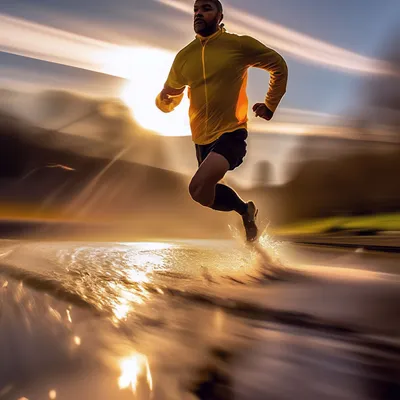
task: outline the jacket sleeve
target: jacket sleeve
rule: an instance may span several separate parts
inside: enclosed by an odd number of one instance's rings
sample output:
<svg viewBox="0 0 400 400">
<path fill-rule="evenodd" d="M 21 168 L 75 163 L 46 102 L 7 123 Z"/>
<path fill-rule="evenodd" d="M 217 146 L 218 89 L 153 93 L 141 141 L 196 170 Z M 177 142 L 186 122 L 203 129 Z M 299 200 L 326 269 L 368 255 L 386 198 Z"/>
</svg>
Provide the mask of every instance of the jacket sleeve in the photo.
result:
<svg viewBox="0 0 400 400">
<path fill-rule="evenodd" d="M 288 67 L 283 57 L 274 50 L 269 48 L 254 38 L 247 36 L 241 36 L 240 39 L 241 43 L 241 47 L 245 61 L 247 67 L 254 67 L 264 69 L 270 73 L 270 78 L 269 89 L 264 102 L 271 111 L 275 112 L 280 102 L 286 91 L 288 76 Z"/>
<path fill-rule="evenodd" d="M 178 54 L 175 59 L 171 68 L 166 82 L 164 86 L 163 92 L 167 94 L 172 101 L 166 101 L 161 99 L 161 93 L 159 93 L 156 99 L 156 104 L 158 108 L 162 111 L 166 113 L 173 111 L 181 102 L 184 96 L 183 92 L 187 84 L 181 72 L 181 65 Z"/>
</svg>

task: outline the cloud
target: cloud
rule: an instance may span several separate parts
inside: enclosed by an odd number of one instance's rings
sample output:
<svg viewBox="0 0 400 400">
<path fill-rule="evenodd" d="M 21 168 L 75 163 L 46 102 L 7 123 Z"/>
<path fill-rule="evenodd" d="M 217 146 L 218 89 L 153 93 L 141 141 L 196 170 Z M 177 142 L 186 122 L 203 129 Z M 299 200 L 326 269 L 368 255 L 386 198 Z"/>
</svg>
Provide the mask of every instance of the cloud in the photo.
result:
<svg viewBox="0 0 400 400">
<path fill-rule="evenodd" d="M 310 110 L 299 109 L 295 108 L 290 108 L 280 107 L 275 115 L 275 119 L 279 120 L 279 122 L 288 121 L 309 121 L 307 122 L 313 121 L 315 124 L 315 121 L 322 121 L 329 124 L 336 123 L 343 120 L 343 116 L 336 115 L 328 113 Z"/>
<path fill-rule="evenodd" d="M 274 134 L 279 134 L 297 136 L 320 136 L 340 139 L 357 140 L 364 140 L 391 143 L 399 143 L 397 136 L 392 134 L 389 130 L 383 128 L 375 130 L 373 134 L 367 135 L 363 135 L 357 127 L 351 127 L 344 125 L 311 124 L 294 122 L 257 122 L 251 121 L 249 124 L 249 132 L 263 134 L 269 133 Z"/>
<path fill-rule="evenodd" d="M 383 61 L 366 57 L 356 53 L 317 39 L 305 34 L 290 29 L 284 26 L 271 22 L 264 18 L 252 15 L 243 10 L 229 6 L 225 6 L 225 13 L 229 19 L 229 26 L 236 32 L 242 34 L 249 34 L 256 37 L 267 45 L 274 48 L 279 51 L 285 52 L 303 61 L 348 72 L 370 74 L 397 74 L 390 64 Z M 173 0 L 153 0 L 187 14 L 193 14 L 193 2 Z"/>
<path fill-rule="evenodd" d="M 51 68 L 52 64 L 42 65 L 38 61 L 36 67 L 28 66 L 22 62 L 21 65 L 1 65 L 2 58 L 0 58 L 0 87 L 20 90 L 24 92 L 36 92 L 40 90 L 52 89 L 72 91 L 80 94 L 98 97 L 118 97 L 122 88 L 125 84 L 125 80 L 104 74 L 93 73 L 85 70 L 72 68 L 66 73 L 65 69 L 59 72 L 56 68 Z"/>
<path fill-rule="evenodd" d="M 22 19 L 0 14 L 0 50 L 4 52 L 74 67 L 90 70 L 96 72 L 105 73 L 104 63 L 106 62 L 106 55 L 118 50 L 119 46 L 114 44 L 75 34 Z"/>
</svg>

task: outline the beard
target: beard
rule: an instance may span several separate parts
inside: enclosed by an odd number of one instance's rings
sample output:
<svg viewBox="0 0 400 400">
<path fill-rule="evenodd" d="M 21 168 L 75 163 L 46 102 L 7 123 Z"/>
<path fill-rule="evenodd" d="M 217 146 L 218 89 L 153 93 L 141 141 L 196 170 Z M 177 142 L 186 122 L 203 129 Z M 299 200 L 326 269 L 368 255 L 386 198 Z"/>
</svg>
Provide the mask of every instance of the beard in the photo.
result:
<svg viewBox="0 0 400 400">
<path fill-rule="evenodd" d="M 202 23 L 196 24 L 195 22 L 194 27 L 195 33 L 205 37 L 209 36 L 216 32 L 218 29 L 219 23 L 219 19 L 217 16 L 215 19 L 208 23 L 202 19 Z"/>
</svg>

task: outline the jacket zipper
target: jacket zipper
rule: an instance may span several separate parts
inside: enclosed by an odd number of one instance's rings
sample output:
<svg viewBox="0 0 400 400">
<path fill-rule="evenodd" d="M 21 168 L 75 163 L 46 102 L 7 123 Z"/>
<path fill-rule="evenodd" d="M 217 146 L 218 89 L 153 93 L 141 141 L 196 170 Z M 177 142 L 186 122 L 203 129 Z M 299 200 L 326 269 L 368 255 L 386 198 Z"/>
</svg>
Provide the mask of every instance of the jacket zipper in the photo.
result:
<svg viewBox="0 0 400 400">
<path fill-rule="evenodd" d="M 206 76 L 205 59 L 205 48 L 208 42 L 208 40 L 203 44 L 202 42 L 202 59 L 203 75 L 205 90 L 206 113 L 205 133 L 207 134 L 208 130 L 208 99 L 207 80 Z"/>
</svg>

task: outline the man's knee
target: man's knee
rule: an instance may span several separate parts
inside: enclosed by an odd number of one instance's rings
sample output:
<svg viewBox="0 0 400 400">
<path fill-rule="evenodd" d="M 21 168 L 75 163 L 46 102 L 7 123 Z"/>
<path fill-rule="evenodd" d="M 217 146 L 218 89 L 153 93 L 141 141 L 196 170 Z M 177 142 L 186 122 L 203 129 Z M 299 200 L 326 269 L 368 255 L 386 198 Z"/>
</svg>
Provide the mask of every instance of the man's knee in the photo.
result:
<svg viewBox="0 0 400 400">
<path fill-rule="evenodd" d="M 213 191 L 203 183 L 196 180 L 197 179 L 192 179 L 189 186 L 189 192 L 193 200 L 198 203 L 206 207 L 210 207 L 212 204 L 214 199 L 213 198 Z"/>
<path fill-rule="evenodd" d="M 204 189 L 204 185 L 200 182 L 199 182 L 194 179 L 191 180 L 189 187 L 189 192 L 193 200 L 201 204 L 202 204 L 202 201 Z"/>
</svg>

